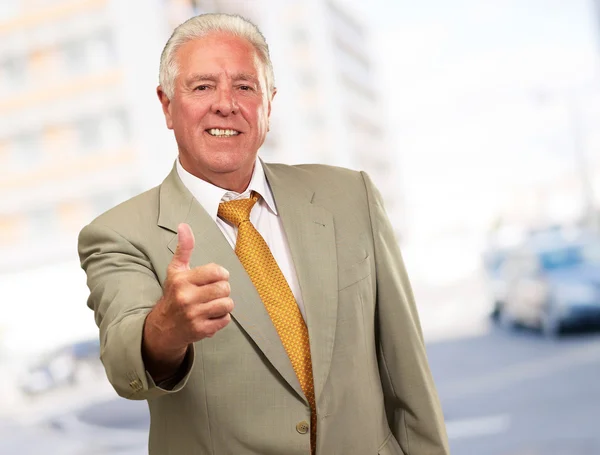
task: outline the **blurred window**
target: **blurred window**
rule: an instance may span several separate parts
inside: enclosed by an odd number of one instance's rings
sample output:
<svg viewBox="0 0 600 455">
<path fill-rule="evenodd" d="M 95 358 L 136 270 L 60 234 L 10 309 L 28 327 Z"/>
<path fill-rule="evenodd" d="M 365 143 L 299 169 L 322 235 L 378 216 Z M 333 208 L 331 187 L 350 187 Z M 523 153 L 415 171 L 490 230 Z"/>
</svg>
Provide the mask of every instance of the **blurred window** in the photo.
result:
<svg viewBox="0 0 600 455">
<path fill-rule="evenodd" d="M 78 74 L 85 72 L 86 69 L 85 40 L 81 39 L 71 41 L 67 42 L 62 45 L 62 51 L 67 72 Z"/>
<path fill-rule="evenodd" d="M 101 139 L 99 121 L 99 117 L 85 117 L 76 122 L 76 128 L 79 141 L 80 148 L 83 153 L 85 153 L 96 150 L 101 147 Z"/>
<path fill-rule="evenodd" d="M 131 135 L 129 119 L 126 111 L 122 108 L 116 108 L 110 111 L 87 116 L 80 119 L 76 124 L 76 128 L 79 139 L 79 145 L 82 149 L 83 153 L 95 151 L 99 149 L 119 147 L 127 143 Z"/>
<path fill-rule="evenodd" d="M 80 200 L 78 201 L 69 201 L 63 202 L 58 205 L 58 219 L 60 223 L 61 232 L 77 232 L 82 229 L 88 220 L 89 213 L 87 205 Z"/>
<path fill-rule="evenodd" d="M 18 242 L 22 234 L 22 219 L 17 215 L 4 214 L 6 215 L 0 215 L 0 245 L 7 245 L 5 246 L 13 245 Z"/>
<path fill-rule="evenodd" d="M 0 175 L 7 172 L 8 169 L 10 169 L 9 161 L 10 159 L 10 148 L 8 140 L 0 140 Z"/>
<path fill-rule="evenodd" d="M 56 231 L 57 214 L 53 207 L 45 207 L 29 212 L 29 231 L 32 236 L 41 238 L 48 237 Z"/>
<path fill-rule="evenodd" d="M 540 259 L 541 265 L 544 270 L 550 271 L 565 268 L 573 267 L 579 265 L 583 262 L 583 257 L 581 247 L 569 247 L 540 254 Z"/>
<path fill-rule="evenodd" d="M 104 30 L 92 36 L 87 40 L 86 47 L 86 60 L 90 67 L 94 69 L 101 69 L 109 67 L 114 64 L 117 59 L 112 35 L 109 30 Z"/>
<path fill-rule="evenodd" d="M 18 169 L 27 169 L 39 163 L 42 157 L 40 136 L 39 132 L 32 131 L 19 134 L 12 139 L 12 161 Z"/>
<path fill-rule="evenodd" d="M 119 108 L 110 112 L 104 116 L 101 122 L 101 135 L 103 139 L 103 145 L 110 147 L 115 147 L 123 145 L 128 142 L 131 134 L 129 120 L 128 116 L 125 110 L 121 108 Z"/>
<path fill-rule="evenodd" d="M 27 63 L 25 56 L 11 56 L 4 59 L 0 64 L 0 79 L 2 83 L 0 84 L 3 88 L 2 92 L 10 93 L 12 90 L 23 87 L 26 81 Z"/>
<path fill-rule="evenodd" d="M 332 1 L 328 1 L 327 5 L 329 9 L 329 15 L 334 27 L 338 32 L 343 31 L 344 34 L 349 36 L 352 35 L 361 40 L 365 38 L 365 32 L 362 26 L 349 14 L 342 8 L 341 8 Z"/>
<path fill-rule="evenodd" d="M 368 75 L 357 72 L 352 70 L 348 71 L 347 69 L 341 68 L 341 80 L 343 84 L 343 88 L 347 90 L 347 96 L 359 95 L 364 100 L 371 102 L 375 102 L 377 97 L 375 91 L 371 88 L 372 86 Z"/>
<path fill-rule="evenodd" d="M 354 79 L 363 83 L 367 83 L 370 79 L 370 62 L 368 56 L 351 44 L 334 34 L 335 53 L 335 57 L 342 72 L 348 77 Z"/>
<path fill-rule="evenodd" d="M 44 73 L 47 69 L 49 61 L 49 51 L 45 49 L 37 49 L 30 53 L 30 68 L 32 73 L 36 75 L 40 75 Z"/>
<path fill-rule="evenodd" d="M 74 146 L 73 141 L 71 128 L 63 124 L 50 124 L 45 126 L 43 133 L 44 148 L 55 157 L 62 155 L 72 150 Z"/>
</svg>

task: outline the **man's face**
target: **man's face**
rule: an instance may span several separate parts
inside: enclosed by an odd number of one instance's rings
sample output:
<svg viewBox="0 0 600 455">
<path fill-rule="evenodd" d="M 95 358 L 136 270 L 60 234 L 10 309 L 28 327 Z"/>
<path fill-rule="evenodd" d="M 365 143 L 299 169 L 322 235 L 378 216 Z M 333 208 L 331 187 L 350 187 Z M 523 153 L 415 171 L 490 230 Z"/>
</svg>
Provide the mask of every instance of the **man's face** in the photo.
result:
<svg viewBox="0 0 600 455">
<path fill-rule="evenodd" d="M 179 157 L 183 167 L 191 173 L 218 186 L 239 191 L 243 191 L 249 182 L 258 150 L 264 141 L 268 130 L 271 97 L 265 84 L 264 69 L 253 46 L 245 39 L 219 32 L 215 32 L 199 39 L 188 41 L 177 50 L 176 59 L 179 71 L 175 83 L 174 96 L 169 100 L 159 87 L 158 92 L 169 129 L 173 129 L 179 149 Z"/>
</svg>

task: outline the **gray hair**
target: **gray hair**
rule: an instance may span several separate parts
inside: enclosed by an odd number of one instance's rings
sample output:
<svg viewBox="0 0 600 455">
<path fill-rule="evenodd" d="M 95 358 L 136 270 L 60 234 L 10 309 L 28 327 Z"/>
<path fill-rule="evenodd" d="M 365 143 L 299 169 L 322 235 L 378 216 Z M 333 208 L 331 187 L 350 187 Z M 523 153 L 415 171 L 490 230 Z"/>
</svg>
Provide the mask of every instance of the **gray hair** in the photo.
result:
<svg viewBox="0 0 600 455">
<path fill-rule="evenodd" d="M 272 94 L 274 90 L 274 74 L 267 43 L 264 37 L 256 25 L 239 15 L 221 14 L 212 13 L 199 15 L 189 19 L 176 28 L 167 42 L 161 54 L 159 74 L 159 83 L 167 97 L 172 99 L 175 89 L 175 80 L 178 74 L 178 66 L 175 58 L 177 51 L 182 45 L 191 40 L 200 38 L 212 32 L 225 32 L 245 39 L 254 46 L 264 67 L 268 93 Z"/>
</svg>

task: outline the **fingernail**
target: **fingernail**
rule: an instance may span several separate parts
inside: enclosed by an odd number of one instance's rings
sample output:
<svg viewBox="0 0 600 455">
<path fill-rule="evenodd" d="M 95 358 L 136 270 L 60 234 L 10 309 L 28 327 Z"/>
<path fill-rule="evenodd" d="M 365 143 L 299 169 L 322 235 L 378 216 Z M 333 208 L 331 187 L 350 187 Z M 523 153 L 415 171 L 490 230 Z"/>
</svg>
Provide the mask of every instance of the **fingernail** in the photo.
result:
<svg viewBox="0 0 600 455">
<path fill-rule="evenodd" d="M 226 279 L 229 278 L 229 274 L 230 275 L 228 270 L 223 267 L 221 267 L 221 270 Z"/>
</svg>

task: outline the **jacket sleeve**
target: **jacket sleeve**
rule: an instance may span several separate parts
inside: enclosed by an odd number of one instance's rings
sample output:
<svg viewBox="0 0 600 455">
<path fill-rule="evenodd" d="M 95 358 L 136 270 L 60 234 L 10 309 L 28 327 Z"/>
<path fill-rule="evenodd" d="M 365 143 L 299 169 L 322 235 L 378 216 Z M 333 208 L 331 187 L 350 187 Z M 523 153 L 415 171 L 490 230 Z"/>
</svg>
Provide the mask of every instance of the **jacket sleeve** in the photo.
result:
<svg viewBox="0 0 600 455">
<path fill-rule="evenodd" d="M 362 173 L 367 192 L 374 244 L 376 272 L 377 324 L 378 361 L 383 388 L 388 422 L 405 455 L 449 455 L 447 436 L 440 403 L 429 366 L 418 315 L 409 281 L 392 227 L 385 212 L 381 196 L 366 173 Z"/>
<path fill-rule="evenodd" d="M 78 250 L 82 268 L 86 272 L 89 291 L 88 306 L 94 311 L 96 323 L 100 331 L 101 357 L 109 381 L 120 396 L 131 399 L 146 399 L 179 391 L 188 380 L 194 361 L 194 349 L 188 352 L 184 361 L 182 379 L 169 390 L 157 386 L 145 369 L 142 357 L 142 336 L 145 319 L 153 306 L 162 297 L 162 288 L 149 260 L 141 251 L 128 240 L 112 229 L 97 223 L 93 223 L 83 228 L 79 236 Z"/>
</svg>

